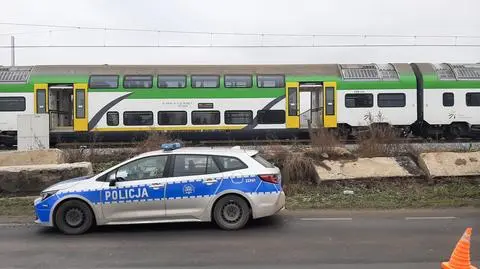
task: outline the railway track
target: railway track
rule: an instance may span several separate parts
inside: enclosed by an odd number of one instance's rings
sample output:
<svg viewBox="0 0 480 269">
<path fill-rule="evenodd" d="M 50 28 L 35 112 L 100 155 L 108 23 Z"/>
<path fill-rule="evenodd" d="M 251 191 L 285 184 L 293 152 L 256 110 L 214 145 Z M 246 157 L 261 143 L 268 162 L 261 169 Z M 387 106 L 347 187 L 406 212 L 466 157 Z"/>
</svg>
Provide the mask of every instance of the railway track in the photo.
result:
<svg viewBox="0 0 480 269">
<path fill-rule="evenodd" d="M 219 140 L 205 141 L 182 141 L 184 146 L 226 146 L 255 146 L 278 145 L 291 145 L 296 144 L 305 145 L 310 143 L 310 139 L 299 139 L 297 140 L 238 140 L 234 141 L 230 140 L 226 141 Z M 92 148 L 133 148 L 139 146 L 139 142 L 94 142 L 90 143 L 58 143 L 53 147 L 61 149 L 72 148 L 85 148 L 83 147 Z"/>
<path fill-rule="evenodd" d="M 184 146 L 206 146 L 210 147 L 215 146 L 264 146 L 287 145 L 308 145 L 312 142 L 308 139 L 280 139 L 278 140 L 223 140 L 189 141 L 183 141 Z M 140 142 L 91 142 L 89 143 L 59 143 L 54 146 L 54 148 L 64 149 L 87 148 L 133 148 L 141 146 Z M 476 143 L 480 142 L 480 139 L 457 139 L 453 141 L 437 140 L 428 140 L 421 138 L 408 138 L 404 139 L 399 139 L 390 143 L 393 144 L 431 144 L 429 143 L 442 144 L 467 143 Z M 351 139 L 353 140 L 346 140 L 340 141 L 340 144 L 349 145 L 353 145 L 358 144 L 358 140 Z"/>
</svg>

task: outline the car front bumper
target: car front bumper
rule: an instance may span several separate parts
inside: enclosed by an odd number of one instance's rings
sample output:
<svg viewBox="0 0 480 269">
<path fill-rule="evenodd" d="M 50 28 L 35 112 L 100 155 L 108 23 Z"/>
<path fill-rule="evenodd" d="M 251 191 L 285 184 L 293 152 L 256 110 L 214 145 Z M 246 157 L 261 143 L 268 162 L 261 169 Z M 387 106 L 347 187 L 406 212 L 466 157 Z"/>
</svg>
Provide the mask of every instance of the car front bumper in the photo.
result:
<svg viewBox="0 0 480 269">
<path fill-rule="evenodd" d="M 35 223 L 44 226 L 53 226 L 52 222 L 50 220 L 51 207 L 49 203 L 46 201 L 42 201 L 42 197 L 39 197 L 34 200 L 34 203 Z"/>
</svg>

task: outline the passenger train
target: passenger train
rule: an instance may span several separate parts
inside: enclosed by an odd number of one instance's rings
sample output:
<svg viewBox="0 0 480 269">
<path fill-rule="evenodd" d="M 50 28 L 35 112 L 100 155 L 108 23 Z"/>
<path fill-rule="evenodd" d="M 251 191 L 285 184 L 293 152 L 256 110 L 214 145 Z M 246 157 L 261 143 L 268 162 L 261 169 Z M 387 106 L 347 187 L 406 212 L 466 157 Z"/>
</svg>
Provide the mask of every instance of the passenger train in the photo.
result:
<svg viewBox="0 0 480 269">
<path fill-rule="evenodd" d="M 452 138 L 468 136 L 480 131 L 480 64 L 391 63 L 387 64 L 324 64 L 302 65 L 192 65 L 188 66 L 168 65 L 121 66 L 116 65 L 78 66 L 40 66 L 0 67 L 0 142 L 9 145 L 16 143 L 17 116 L 21 114 L 45 113 L 49 114 L 51 138 L 54 142 L 90 139 L 94 136 L 102 141 L 117 140 L 130 140 L 140 134 L 155 130 L 166 131 L 183 139 L 254 139 L 267 135 L 277 137 L 307 135 L 310 128 L 335 128 L 343 134 L 349 134 L 374 122 L 386 123 L 402 129 L 404 134 Z"/>
</svg>

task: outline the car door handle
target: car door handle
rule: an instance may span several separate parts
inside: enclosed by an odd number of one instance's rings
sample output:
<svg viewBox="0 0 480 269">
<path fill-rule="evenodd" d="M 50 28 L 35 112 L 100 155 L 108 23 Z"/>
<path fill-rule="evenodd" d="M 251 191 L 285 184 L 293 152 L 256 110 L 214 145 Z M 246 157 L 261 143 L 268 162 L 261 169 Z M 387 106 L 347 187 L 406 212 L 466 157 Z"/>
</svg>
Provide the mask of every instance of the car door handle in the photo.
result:
<svg viewBox="0 0 480 269">
<path fill-rule="evenodd" d="M 213 184 L 217 182 L 217 180 L 212 178 L 208 179 L 204 179 L 203 182 L 205 184 Z"/>
<path fill-rule="evenodd" d="M 165 183 L 154 183 L 150 184 L 150 187 L 154 189 L 156 189 L 163 188 L 165 185 Z"/>
</svg>

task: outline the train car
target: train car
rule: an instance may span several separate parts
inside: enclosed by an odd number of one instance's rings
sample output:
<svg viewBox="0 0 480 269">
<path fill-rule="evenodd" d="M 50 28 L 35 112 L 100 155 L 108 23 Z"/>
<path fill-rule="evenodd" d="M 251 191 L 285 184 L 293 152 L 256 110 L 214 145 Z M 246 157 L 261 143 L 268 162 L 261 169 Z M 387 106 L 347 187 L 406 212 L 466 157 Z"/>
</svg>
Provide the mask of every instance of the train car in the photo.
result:
<svg viewBox="0 0 480 269">
<path fill-rule="evenodd" d="M 419 105 L 418 106 L 418 123 L 414 128 L 414 134 L 425 137 L 444 137 L 448 139 L 454 139 L 460 137 L 477 136 L 480 131 L 480 64 L 451 64 L 443 63 L 439 64 L 421 63 L 413 63 L 412 66 L 415 71 L 417 79 Z"/>
<path fill-rule="evenodd" d="M 402 128 L 406 134 L 417 120 L 417 79 L 411 65 L 404 63 L 392 64 L 360 64 L 288 65 L 156 66 L 62 66 L 0 67 L 0 130 L 4 136 L 13 136 L 16 131 L 16 118 L 18 114 L 49 113 L 51 136 L 54 141 L 63 141 L 91 139 L 93 134 L 99 140 L 130 140 L 134 137 L 152 130 L 167 131 L 186 139 L 255 139 L 267 136 L 280 138 L 285 137 L 298 137 L 308 133 L 309 128 L 336 128 L 347 134 L 359 127 L 367 126 L 373 122 L 387 123 Z"/>
<path fill-rule="evenodd" d="M 339 65 L 340 76 L 338 82 L 338 125 L 343 130 L 347 130 L 347 134 L 356 128 L 368 126 L 373 123 L 380 124 L 389 124 L 401 129 L 404 136 L 410 132 L 410 126 L 416 122 L 417 118 L 416 109 L 417 104 L 416 87 L 416 79 L 413 70 L 408 64 L 402 63 L 395 64 L 383 64 L 379 65 L 375 64 L 361 65 Z"/>
</svg>

